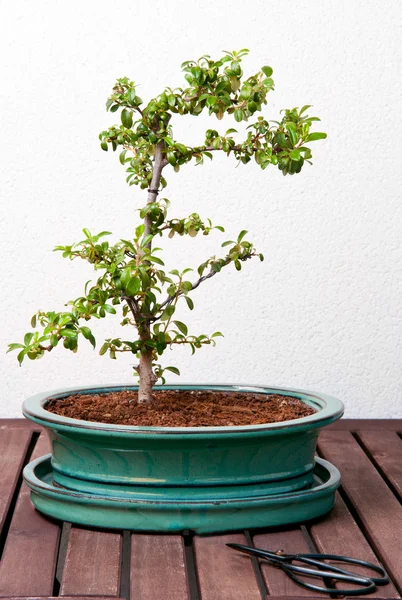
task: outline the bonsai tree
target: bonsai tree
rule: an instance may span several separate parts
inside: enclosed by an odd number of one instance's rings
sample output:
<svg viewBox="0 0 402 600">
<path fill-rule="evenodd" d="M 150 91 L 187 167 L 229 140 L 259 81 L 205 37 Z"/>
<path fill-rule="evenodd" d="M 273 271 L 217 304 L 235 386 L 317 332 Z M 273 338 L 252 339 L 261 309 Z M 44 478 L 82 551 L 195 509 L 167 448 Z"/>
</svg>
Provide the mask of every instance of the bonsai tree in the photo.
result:
<svg viewBox="0 0 402 600">
<path fill-rule="evenodd" d="M 269 121 L 261 115 L 255 117 L 267 102 L 268 93 L 274 89 L 271 66 L 264 66 L 254 75 L 244 79 L 241 63 L 248 51 L 244 49 L 237 52 L 226 52 L 216 61 L 205 55 L 196 61 L 185 61 L 182 66 L 187 84 L 184 88 L 167 88 L 159 95 L 146 103 L 138 96 L 135 83 L 127 78 L 118 79 L 106 104 L 107 110 L 113 113 L 120 112 L 121 123 L 110 127 L 99 135 L 101 148 L 105 151 L 119 149 L 119 161 L 126 167 L 128 184 L 137 186 L 147 194 L 147 201 L 139 211 L 141 222 L 136 228 L 132 239 L 121 239 L 112 245 L 105 239 L 111 232 L 105 231 L 95 234 L 84 228 L 82 240 L 74 244 L 55 247 L 68 259 L 80 258 L 89 262 L 100 275 L 95 283 L 87 282 L 83 295 L 67 303 L 68 311 L 40 311 L 32 317 L 31 327 L 41 329 L 26 334 L 22 343 L 9 344 L 9 350 L 18 350 L 19 364 L 27 357 L 34 361 L 61 344 L 71 352 L 77 352 L 79 336 L 83 336 L 95 347 L 94 335 L 86 323 L 92 319 L 100 319 L 121 309 L 123 325 L 135 331 L 125 339 L 110 336 L 100 347 L 100 355 L 107 353 L 114 360 L 118 353 L 129 352 L 137 357 L 139 363 L 133 368 L 139 379 L 138 403 L 152 402 L 152 388 L 158 380 L 164 381 L 165 370 L 179 375 L 179 370 L 173 366 L 162 367 L 158 360 L 168 347 L 187 344 L 193 353 L 204 345 L 213 345 L 220 332 L 194 335 L 189 333 L 187 325 L 174 317 L 178 303 L 185 302 L 191 311 L 194 307 L 191 292 L 230 265 L 240 271 L 243 263 L 256 256 L 263 260 L 243 231 L 233 240 L 224 241 L 222 255 L 209 257 L 197 268 L 197 275 L 190 275 L 192 268 L 176 269 L 166 273 L 158 242 L 163 237 L 209 235 L 215 228 L 223 233 L 224 229 L 195 213 L 183 218 L 170 217 L 170 200 L 158 196 L 167 184 L 165 172 L 177 172 L 188 163 L 202 164 L 219 152 L 245 165 L 253 160 L 264 170 L 270 165 L 277 166 L 285 176 L 299 173 L 306 162 L 311 164 L 311 151 L 307 143 L 327 137 L 325 133 L 309 133 L 312 123 L 320 119 L 306 115 L 310 105 L 283 111 L 281 121 Z M 236 123 L 249 122 L 244 140 L 238 140 L 234 127 L 222 132 L 208 128 L 202 143 L 190 147 L 175 139 L 171 121 L 173 115 L 198 115 L 207 113 L 219 120 L 230 114 Z"/>
</svg>

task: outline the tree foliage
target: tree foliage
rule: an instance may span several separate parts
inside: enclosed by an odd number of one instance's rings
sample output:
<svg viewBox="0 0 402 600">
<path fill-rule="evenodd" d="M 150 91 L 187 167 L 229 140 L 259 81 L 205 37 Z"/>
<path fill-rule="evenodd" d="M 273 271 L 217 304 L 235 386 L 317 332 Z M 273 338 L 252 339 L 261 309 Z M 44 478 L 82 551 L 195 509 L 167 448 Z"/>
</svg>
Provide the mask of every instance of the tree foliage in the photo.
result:
<svg viewBox="0 0 402 600">
<path fill-rule="evenodd" d="M 187 61 L 182 64 L 187 87 L 167 88 L 146 104 L 138 95 L 135 83 L 127 78 L 118 79 L 106 104 L 108 112 L 120 114 L 120 123 L 105 130 L 99 136 L 102 150 L 119 151 L 119 161 L 126 167 L 128 184 L 147 190 L 147 201 L 139 211 L 141 222 L 136 228 L 132 239 L 110 243 L 108 230 L 93 235 L 88 229 L 83 229 L 84 237 L 80 242 L 54 248 L 70 261 L 79 258 L 90 263 L 99 275 L 95 282 L 87 282 L 82 296 L 68 302 L 64 312 L 38 312 L 31 320 L 32 331 L 26 334 L 22 343 L 9 344 L 9 350 L 17 350 L 20 365 L 25 357 L 36 360 L 60 344 L 73 352 L 77 352 L 80 335 L 95 347 L 96 343 L 93 333 L 86 323 L 92 319 L 100 319 L 120 311 L 123 325 L 136 332 L 135 336 L 108 338 L 101 344 L 99 352 L 115 359 L 118 353 L 130 352 L 140 360 L 135 370 L 141 380 L 147 377 L 150 383 L 144 392 L 143 400 L 149 400 L 151 386 L 159 379 L 165 381 L 165 371 L 180 374 L 175 366 L 162 367 L 158 359 L 167 349 L 180 344 L 188 345 L 192 353 L 205 345 L 213 345 L 220 332 L 210 334 L 189 334 L 188 325 L 174 318 L 179 302 L 193 310 L 192 290 L 230 265 L 240 271 L 244 262 L 254 257 L 264 258 L 246 238 L 246 230 L 241 231 L 235 240 L 223 241 L 221 255 L 210 257 L 198 266 L 196 275 L 192 268 L 165 270 L 160 248 L 155 245 L 159 239 L 176 235 L 193 237 L 225 230 L 194 212 L 185 218 L 171 218 L 169 199 L 157 197 L 166 184 L 165 167 L 177 172 L 188 163 L 201 164 L 218 152 L 234 157 L 238 164 L 246 164 L 254 160 L 262 170 L 273 164 L 285 175 L 299 173 L 306 162 L 311 164 L 310 142 L 325 138 L 327 134 L 309 131 L 318 118 L 308 116 L 309 105 L 281 111 L 281 121 L 269 121 L 260 114 L 274 85 L 271 66 L 264 66 L 254 75 L 244 78 L 241 62 L 248 51 L 244 49 L 238 52 L 226 52 L 218 61 L 204 55 L 198 61 Z M 240 141 L 235 127 L 220 133 L 217 129 L 207 129 L 204 140 L 200 145 L 190 146 L 175 139 L 172 124 L 172 115 L 199 115 L 204 113 L 222 120 L 225 114 L 233 116 L 236 123 L 249 122 L 244 139 Z"/>
</svg>

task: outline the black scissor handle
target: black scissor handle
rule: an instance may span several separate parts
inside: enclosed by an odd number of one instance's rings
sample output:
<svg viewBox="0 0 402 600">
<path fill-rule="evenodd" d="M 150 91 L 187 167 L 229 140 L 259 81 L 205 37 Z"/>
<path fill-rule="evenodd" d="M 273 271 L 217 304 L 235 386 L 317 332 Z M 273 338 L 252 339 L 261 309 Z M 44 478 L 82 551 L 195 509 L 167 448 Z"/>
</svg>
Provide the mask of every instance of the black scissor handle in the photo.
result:
<svg viewBox="0 0 402 600">
<path fill-rule="evenodd" d="M 306 554 L 285 555 L 287 559 L 299 561 L 316 566 L 320 568 L 325 568 L 336 573 L 342 573 L 354 576 L 354 575 L 359 576 L 343 568 L 323 563 L 324 560 L 332 560 L 344 564 L 357 565 L 372 570 L 380 575 L 380 577 L 374 577 L 370 575 L 362 575 L 363 578 L 368 578 L 377 585 L 384 585 L 389 583 L 389 578 L 384 569 L 381 565 L 377 565 L 368 561 L 340 555 L 330 554 Z"/>
<path fill-rule="evenodd" d="M 360 577 L 359 575 L 341 567 L 334 565 L 329 565 L 323 562 L 325 560 L 331 560 L 340 563 L 350 565 L 356 565 L 370 569 L 381 576 L 379 577 L 373 577 L 370 575 L 362 575 L 360 576 L 366 579 L 370 579 L 377 585 L 385 585 L 390 581 L 384 569 L 381 565 L 376 565 L 370 562 L 349 556 L 341 556 L 337 554 L 288 554 L 287 557 L 307 564 L 313 565 L 319 568 L 324 568 L 337 574 L 342 574 Z"/>
<path fill-rule="evenodd" d="M 360 576 L 350 573 L 337 573 L 336 575 L 331 571 L 320 571 L 303 567 L 299 567 L 290 563 L 281 563 L 280 566 L 287 575 L 297 584 L 306 588 L 317 592 L 347 596 L 354 596 L 370 594 L 376 590 L 376 585 L 373 580 L 367 577 Z M 325 587 L 310 583 L 297 577 L 296 573 L 298 573 L 312 577 L 325 578 L 330 578 L 334 581 L 338 581 L 349 582 L 353 584 L 362 586 L 362 587 L 343 589 L 335 587 Z"/>
<path fill-rule="evenodd" d="M 230 547 L 244 553 L 261 558 L 282 569 L 296 583 L 308 589 L 329 594 L 352 596 L 369 594 L 375 591 L 377 585 L 384 585 L 390 581 L 383 567 L 364 560 L 332 554 L 288 554 L 255 548 L 239 544 L 226 544 Z M 348 589 L 324 587 L 309 583 L 299 578 L 297 574 L 315 578 L 330 579 L 334 582 L 348 582 L 363 587 Z M 380 575 L 380 578 L 357 574 L 339 566 L 327 564 L 324 560 L 331 560 L 342 564 L 362 566 L 371 570 Z M 294 561 L 315 567 L 314 569 L 294 564 Z"/>
</svg>

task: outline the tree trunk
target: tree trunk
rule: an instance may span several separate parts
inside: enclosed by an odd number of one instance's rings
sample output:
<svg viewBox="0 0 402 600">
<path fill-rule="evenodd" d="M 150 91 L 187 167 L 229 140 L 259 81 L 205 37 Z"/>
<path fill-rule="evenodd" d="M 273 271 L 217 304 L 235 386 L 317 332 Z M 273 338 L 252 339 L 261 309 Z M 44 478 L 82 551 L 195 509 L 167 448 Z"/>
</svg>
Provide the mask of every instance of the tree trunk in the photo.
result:
<svg viewBox="0 0 402 600">
<path fill-rule="evenodd" d="M 138 368 L 139 380 L 138 403 L 152 403 L 152 389 L 157 380 L 152 367 L 153 360 L 152 349 L 140 353 L 140 363 Z M 148 204 L 156 201 L 161 178 L 162 170 L 166 163 L 163 153 L 164 151 L 164 142 L 161 142 L 156 145 L 155 157 L 154 161 L 152 178 L 148 194 L 147 204 Z M 151 334 L 149 324 L 139 323 L 139 338 L 144 342 L 151 340 Z M 151 234 L 151 221 L 148 215 L 144 219 L 144 235 Z M 147 246 L 150 250 L 152 246 L 150 241 Z"/>
<path fill-rule="evenodd" d="M 152 356 L 152 350 L 150 350 L 145 353 L 140 353 L 140 363 L 138 369 L 139 376 L 139 380 L 138 403 L 147 404 L 152 403 L 152 391 L 153 387 L 157 380 L 152 368 L 153 357 Z"/>
</svg>

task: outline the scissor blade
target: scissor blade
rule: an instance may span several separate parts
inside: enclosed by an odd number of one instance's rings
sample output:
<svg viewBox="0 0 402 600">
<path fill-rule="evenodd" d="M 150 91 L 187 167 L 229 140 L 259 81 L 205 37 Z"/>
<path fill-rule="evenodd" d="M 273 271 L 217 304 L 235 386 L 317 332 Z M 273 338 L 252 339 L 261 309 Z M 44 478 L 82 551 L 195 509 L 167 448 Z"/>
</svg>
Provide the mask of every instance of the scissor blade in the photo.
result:
<svg viewBox="0 0 402 600">
<path fill-rule="evenodd" d="M 254 548 L 239 544 L 235 543 L 226 543 L 226 547 L 227 546 L 232 549 L 239 550 L 237 551 L 243 552 L 247 554 L 252 554 L 255 549 Z"/>
<path fill-rule="evenodd" d="M 240 544 L 232 543 L 227 543 L 226 546 L 252 556 L 263 558 L 267 560 L 271 560 L 273 562 L 282 562 L 280 557 L 276 555 L 272 552 Z"/>
</svg>

